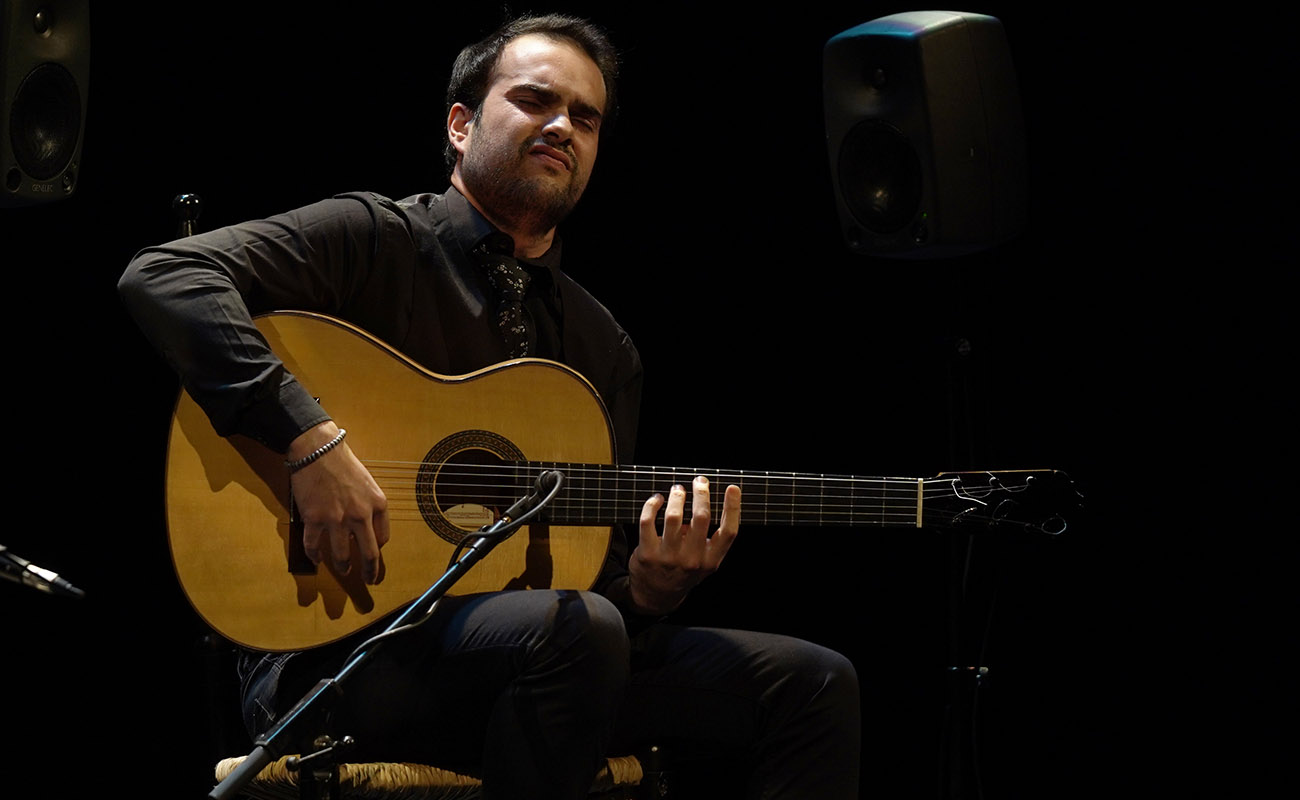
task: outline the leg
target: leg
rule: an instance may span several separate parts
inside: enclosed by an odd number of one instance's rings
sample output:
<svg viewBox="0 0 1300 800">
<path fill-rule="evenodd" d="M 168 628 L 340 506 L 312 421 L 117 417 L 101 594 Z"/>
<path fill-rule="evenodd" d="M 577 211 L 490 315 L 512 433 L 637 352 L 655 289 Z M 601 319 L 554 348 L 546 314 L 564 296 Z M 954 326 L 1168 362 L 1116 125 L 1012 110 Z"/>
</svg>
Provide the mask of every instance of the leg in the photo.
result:
<svg viewBox="0 0 1300 800">
<path fill-rule="evenodd" d="M 521 591 L 448 598 L 430 623 L 385 645 L 349 684 L 337 729 L 358 739 L 357 758 L 420 761 L 483 774 L 485 798 L 535 797 L 584 798 L 607 746 L 611 721 L 625 686 L 628 660 L 627 639 L 619 612 L 601 596 L 580 592 Z M 330 653 L 334 668 L 327 672 L 313 652 L 293 667 L 299 692 L 289 697 L 287 684 L 275 700 L 282 712 L 322 676 L 335 674 L 347 652 Z"/>
<path fill-rule="evenodd" d="M 790 637 L 737 631 L 656 625 L 634 638 L 632 645 L 632 677 L 615 732 L 614 746 L 617 750 L 657 742 L 690 752 L 742 758 L 752 769 L 747 796 L 754 798 L 821 798 L 846 800 L 857 799 L 860 752 L 860 712 L 857 676 L 850 662 L 836 652 Z"/>
</svg>

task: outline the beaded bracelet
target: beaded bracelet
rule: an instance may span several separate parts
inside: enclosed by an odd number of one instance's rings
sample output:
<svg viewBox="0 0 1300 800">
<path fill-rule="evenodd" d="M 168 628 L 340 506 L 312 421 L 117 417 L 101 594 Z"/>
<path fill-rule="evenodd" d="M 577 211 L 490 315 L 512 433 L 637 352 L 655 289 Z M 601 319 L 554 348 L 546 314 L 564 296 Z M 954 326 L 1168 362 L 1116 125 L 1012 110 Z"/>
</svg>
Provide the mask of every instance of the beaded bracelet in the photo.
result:
<svg viewBox="0 0 1300 800">
<path fill-rule="evenodd" d="M 344 439 L 347 433 L 346 429 L 340 429 L 338 434 L 332 439 L 314 451 L 303 457 L 292 461 L 285 461 L 285 466 L 290 474 L 295 473 L 316 460 L 339 445 Z"/>
</svg>

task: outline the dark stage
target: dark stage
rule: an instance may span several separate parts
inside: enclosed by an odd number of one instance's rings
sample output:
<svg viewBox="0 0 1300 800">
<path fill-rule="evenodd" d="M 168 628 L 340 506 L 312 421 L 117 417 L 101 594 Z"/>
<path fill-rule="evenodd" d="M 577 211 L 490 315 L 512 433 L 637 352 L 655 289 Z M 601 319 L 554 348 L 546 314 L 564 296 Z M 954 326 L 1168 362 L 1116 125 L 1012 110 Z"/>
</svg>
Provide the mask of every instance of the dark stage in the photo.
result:
<svg viewBox="0 0 1300 800">
<path fill-rule="evenodd" d="M 1086 512 L 1062 537 L 961 536 L 937 531 L 746 528 L 726 563 L 677 615 L 682 621 L 785 631 L 840 649 L 855 661 L 864 689 L 863 798 L 977 797 L 942 789 L 952 564 L 973 543 L 972 591 L 996 595 L 977 715 L 983 797 L 1028 799 L 1117 795 L 1262 797 L 1280 767 L 1295 681 L 1283 681 L 1281 646 L 1295 620 L 1286 519 L 1276 512 L 1296 427 L 1283 383 L 1296 336 L 1282 268 L 1296 259 L 1295 126 L 1289 110 L 1294 58 L 1272 20 L 1233 18 L 1233 10 L 1169 13 L 1118 4 L 1001 3 L 965 8 L 1002 19 L 1020 80 L 1029 150 L 1030 221 L 1023 235 L 982 253 L 939 261 L 902 261 L 849 254 L 837 229 L 822 115 L 821 50 L 831 35 L 908 6 L 836 3 L 763 11 L 753 4 L 677 7 L 567 3 L 559 6 L 607 25 L 624 54 L 623 103 L 586 198 L 563 230 L 568 270 L 611 309 L 637 342 L 647 369 L 638 463 L 927 477 L 953 468 L 1067 470 L 1086 497 Z M 114 282 L 138 248 L 174 236 L 173 196 L 202 195 L 201 229 L 273 214 L 342 192 L 367 189 L 396 198 L 446 187 L 441 158 L 447 71 L 459 47 L 495 25 L 496 12 L 382 5 L 96 4 L 84 151 L 78 191 L 56 204 L 0 210 L 0 255 L 11 291 L 6 444 L 17 460 L 4 545 L 86 590 L 79 603 L 0 584 L 0 686 L 7 700 L 0 758 L 0 795 L 81 796 L 111 787 L 179 798 L 205 795 L 214 758 L 248 752 L 242 731 L 224 732 L 234 704 L 227 666 L 201 643 L 205 629 L 174 580 L 163 519 L 163 450 L 177 383 L 121 309 Z"/>
</svg>

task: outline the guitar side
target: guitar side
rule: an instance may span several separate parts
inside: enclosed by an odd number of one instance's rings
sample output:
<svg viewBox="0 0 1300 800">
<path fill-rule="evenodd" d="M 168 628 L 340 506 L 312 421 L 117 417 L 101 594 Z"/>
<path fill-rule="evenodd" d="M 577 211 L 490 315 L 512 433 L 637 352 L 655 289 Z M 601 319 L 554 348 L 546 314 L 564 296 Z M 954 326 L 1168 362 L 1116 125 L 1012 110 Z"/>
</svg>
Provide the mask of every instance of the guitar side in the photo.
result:
<svg viewBox="0 0 1300 800">
<path fill-rule="evenodd" d="M 447 463 L 466 458 L 610 464 L 614 456 L 611 423 L 595 391 L 579 374 L 554 362 L 526 358 L 455 378 L 433 374 L 355 327 L 322 315 L 281 311 L 258 319 L 258 327 L 287 367 L 348 433 L 348 444 L 374 476 L 388 498 L 391 538 L 383 550 L 383 580 L 376 587 L 364 584 L 357 569 L 343 577 L 328 569 L 329 557 L 315 568 L 298 557 L 300 531 L 290 529 L 288 477 L 281 456 L 244 437 L 220 438 L 192 399 L 182 392 L 173 417 L 167 456 L 166 514 L 173 561 L 185 595 L 207 623 L 226 638 L 250 648 L 275 651 L 306 649 L 336 641 L 377 621 L 421 595 L 444 572 L 458 534 L 489 521 L 491 508 L 467 502 L 449 510 L 440 471 Z M 609 546 L 610 528 L 532 525 L 501 544 L 452 589 L 458 594 L 513 588 L 589 588 L 599 573 Z"/>
</svg>

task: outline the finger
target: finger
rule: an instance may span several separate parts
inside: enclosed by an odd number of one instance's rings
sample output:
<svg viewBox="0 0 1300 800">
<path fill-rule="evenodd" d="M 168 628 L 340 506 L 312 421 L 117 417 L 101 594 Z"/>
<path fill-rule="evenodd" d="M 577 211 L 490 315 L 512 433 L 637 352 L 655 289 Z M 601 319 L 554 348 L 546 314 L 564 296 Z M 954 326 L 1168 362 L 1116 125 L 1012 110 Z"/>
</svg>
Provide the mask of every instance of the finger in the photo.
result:
<svg viewBox="0 0 1300 800">
<path fill-rule="evenodd" d="M 319 565 L 322 558 L 320 550 L 320 544 L 324 526 L 316 524 L 309 524 L 304 524 L 303 531 L 303 545 L 304 553 L 313 564 Z"/>
<path fill-rule="evenodd" d="M 698 553 L 703 553 L 708 539 L 708 534 L 711 518 L 709 482 L 705 476 L 698 476 L 693 480 L 692 491 L 692 508 L 690 526 L 690 546 Z"/>
<path fill-rule="evenodd" d="M 708 559 L 709 566 L 715 569 L 719 566 L 738 534 L 740 522 L 741 504 L 741 489 L 735 485 L 729 485 L 724 494 L 722 515 L 719 527 L 710 540 Z"/>
<path fill-rule="evenodd" d="M 656 522 L 659 511 L 664 505 L 666 501 L 663 495 L 656 493 L 644 502 L 639 522 L 639 546 L 644 549 L 644 553 L 651 553 L 657 551 L 660 543 Z"/>
<path fill-rule="evenodd" d="M 390 532 L 388 515 L 386 510 L 379 510 L 374 516 L 373 522 L 376 541 L 380 549 L 390 540 Z M 382 582 L 384 576 L 382 550 L 376 552 L 375 567 L 372 583 L 377 584 Z"/>
<path fill-rule="evenodd" d="M 737 533 L 740 525 L 742 492 L 739 486 L 733 484 L 728 486 L 725 492 L 722 513 L 719 528 L 719 532 L 727 533 L 734 537 Z"/>
<path fill-rule="evenodd" d="M 370 584 L 375 583 L 378 575 L 379 553 L 379 546 L 371 517 L 367 517 L 355 532 L 354 537 L 363 568 L 363 576 L 366 582 Z"/>
<path fill-rule="evenodd" d="M 332 558 L 333 570 L 339 575 L 348 575 L 351 569 L 352 535 L 345 523 L 334 526 L 328 530 L 328 534 Z"/>
<path fill-rule="evenodd" d="M 389 517 L 385 505 L 380 507 L 374 512 L 372 522 L 377 543 L 381 548 L 389 542 L 390 538 L 390 528 Z"/>
<path fill-rule="evenodd" d="M 711 518 L 710 495 L 710 485 L 708 479 L 703 476 L 697 476 L 693 482 L 692 513 L 691 524 L 693 529 L 707 533 Z"/>
<path fill-rule="evenodd" d="M 682 534 L 690 531 L 683 531 L 682 526 L 684 515 L 686 492 L 684 487 L 676 483 L 671 490 L 664 509 L 664 520 L 661 543 L 662 548 L 673 552 L 680 548 Z"/>
<path fill-rule="evenodd" d="M 390 540 L 390 531 L 386 497 L 381 489 L 372 482 L 373 497 L 371 501 L 372 511 L 368 521 L 368 529 L 374 541 L 374 548 L 373 557 L 366 554 L 366 578 L 368 583 L 377 584 L 382 581 L 382 559 L 381 548 Z"/>
</svg>

